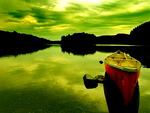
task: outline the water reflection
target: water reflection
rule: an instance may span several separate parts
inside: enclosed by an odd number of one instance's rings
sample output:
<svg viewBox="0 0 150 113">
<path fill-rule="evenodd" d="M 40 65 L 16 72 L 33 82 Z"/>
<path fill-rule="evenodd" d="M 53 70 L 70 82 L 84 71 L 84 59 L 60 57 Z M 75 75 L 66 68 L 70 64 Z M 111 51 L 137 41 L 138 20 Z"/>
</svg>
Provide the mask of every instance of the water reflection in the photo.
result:
<svg viewBox="0 0 150 113">
<path fill-rule="evenodd" d="M 150 51 L 149 46 L 138 46 L 116 45 L 80 45 L 76 46 L 72 45 L 60 45 L 62 52 L 66 52 L 70 54 L 71 52 L 74 55 L 80 55 L 82 56 L 90 54 L 95 54 L 97 52 L 105 52 L 103 53 L 110 52 L 116 52 L 114 51 L 119 50 L 124 51 L 124 52 L 129 54 L 138 60 L 141 61 L 142 65 L 147 68 L 150 68 Z M 1 48 L 0 51 L 0 57 L 13 56 L 17 56 L 21 54 L 24 54 L 36 52 L 36 51 L 48 48 L 53 46 L 57 47 L 55 46 L 57 45 L 43 45 L 43 46 L 32 47 L 26 48 Z M 57 46 L 58 48 L 59 46 L 58 44 Z"/>
<path fill-rule="evenodd" d="M 71 45 L 61 45 L 62 51 L 62 52 L 66 52 L 70 54 L 71 53 L 75 55 L 82 55 L 82 56 L 90 54 L 94 54 L 96 51 L 96 46 L 94 45 L 77 45 L 79 46 Z"/>
<path fill-rule="evenodd" d="M 82 72 L 83 74 L 88 67 L 80 68 L 88 61 L 92 63 L 94 59 L 91 61 L 91 57 L 84 58 L 80 57 L 76 57 L 72 55 L 62 54 L 60 48 L 56 47 L 52 47 L 41 51 L 36 52 L 32 54 L 22 55 L 15 57 L 2 57 L 0 60 L 1 65 L 0 66 L 0 112 L 3 113 L 84 113 L 82 112 L 91 113 L 107 113 L 107 109 L 104 104 L 103 93 L 99 97 L 99 91 L 94 90 L 89 93 L 95 96 L 89 96 L 83 85 L 81 78 Z M 88 68 L 91 68 L 90 64 Z M 103 101 L 99 101 L 99 99 L 102 100 Z M 80 65 L 78 64 L 80 61 Z"/>
<path fill-rule="evenodd" d="M 52 46 L 48 48 L 41 51 L 35 52 L 32 54 L 21 55 L 17 57 L 1 57 L 0 60 L 0 113 L 45 113 L 104 113 L 108 113 L 107 105 L 104 94 L 103 89 L 103 85 L 99 85 L 97 89 L 87 90 L 83 84 L 82 77 L 85 73 L 89 73 L 93 75 L 104 74 L 105 69 L 103 65 L 99 65 L 98 61 L 103 59 L 110 54 L 105 51 L 101 50 L 97 51 L 93 54 L 87 55 L 83 57 L 79 55 L 67 54 L 63 53 L 60 47 Z M 149 110 L 150 101 L 149 103 L 150 95 L 149 85 L 150 75 L 149 77 L 150 70 L 147 68 L 142 68 L 140 77 L 139 81 L 140 89 L 140 99 L 141 97 L 139 113 L 149 113 L 150 109 Z M 144 58 L 147 57 L 149 56 L 141 56 L 137 56 Z M 130 51 L 130 47 L 126 50 Z M 112 47 L 108 47 L 108 51 L 110 48 Z M 150 50 L 146 50 L 147 53 Z"/>
<path fill-rule="evenodd" d="M 95 51 L 104 52 L 114 52 L 118 50 L 124 51 L 124 52 L 129 54 L 138 60 L 142 62 L 140 63 L 142 63 L 144 67 L 150 68 L 150 51 L 149 46 L 142 46 L 130 45 L 132 46 L 128 45 L 86 45 L 80 46 L 82 45 L 78 46 L 72 46 L 68 45 L 70 46 L 61 46 L 62 50 L 62 52 L 66 52 L 70 54 L 71 53 L 75 55 L 81 55 L 83 56 L 89 54 L 93 54 L 97 52 Z"/>
<path fill-rule="evenodd" d="M 10 46 L 4 47 L 0 47 L 0 57 L 15 56 L 17 56 L 21 54 L 26 54 L 36 52 L 39 50 L 41 50 L 45 49 L 49 47 L 51 47 L 51 45 L 36 45 L 28 46 L 28 44 L 25 48 L 24 46 L 22 47 L 8 47 Z"/>
</svg>

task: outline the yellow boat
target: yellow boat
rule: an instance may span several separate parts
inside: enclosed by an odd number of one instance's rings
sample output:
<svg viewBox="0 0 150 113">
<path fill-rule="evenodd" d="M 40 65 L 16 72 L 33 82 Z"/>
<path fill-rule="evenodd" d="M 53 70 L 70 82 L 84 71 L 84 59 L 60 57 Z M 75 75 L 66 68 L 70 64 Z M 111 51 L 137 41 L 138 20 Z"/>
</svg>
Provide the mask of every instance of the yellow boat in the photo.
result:
<svg viewBox="0 0 150 113">
<path fill-rule="evenodd" d="M 104 63 L 110 66 L 124 71 L 129 72 L 137 72 L 141 67 L 141 63 L 137 60 L 129 55 L 119 50 L 114 53 L 105 58 L 104 62 L 106 62 Z"/>
<path fill-rule="evenodd" d="M 106 57 L 104 61 L 105 65 L 105 68 L 107 73 L 110 77 L 117 85 L 122 93 L 123 97 L 124 97 L 124 101 L 125 105 L 127 105 L 131 102 L 133 93 L 138 80 L 139 75 L 140 73 L 141 63 L 137 60 L 129 55 L 119 50 L 114 53 Z"/>
</svg>

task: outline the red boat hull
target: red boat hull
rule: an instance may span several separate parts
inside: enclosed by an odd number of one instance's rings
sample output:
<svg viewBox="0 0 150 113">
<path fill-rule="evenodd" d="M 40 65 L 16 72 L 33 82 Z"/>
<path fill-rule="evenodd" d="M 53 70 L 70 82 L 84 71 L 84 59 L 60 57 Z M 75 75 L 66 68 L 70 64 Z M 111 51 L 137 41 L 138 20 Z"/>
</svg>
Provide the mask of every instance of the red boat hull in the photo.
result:
<svg viewBox="0 0 150 113">
<path fill-rule="evenodd" d="M 137 83 L 140 72 L 140 68 L 137 72 L 128 72 L 121 70 L 118 69 L 110 66 L 106 64 L 105 63 L 105 67 L 106 71 L 113 81 L 116 83 L 120 90 L 124 98 L 124 104 L 127 105 L 131 102 L 133 93 Z"/>
</svg>

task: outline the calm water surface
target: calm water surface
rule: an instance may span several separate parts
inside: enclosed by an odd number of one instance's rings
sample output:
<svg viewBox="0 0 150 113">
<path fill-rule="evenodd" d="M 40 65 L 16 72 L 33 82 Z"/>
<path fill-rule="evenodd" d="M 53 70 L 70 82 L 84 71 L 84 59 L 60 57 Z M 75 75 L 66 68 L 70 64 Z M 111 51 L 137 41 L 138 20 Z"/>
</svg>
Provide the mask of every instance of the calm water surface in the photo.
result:
<svg viewBox="0 0 150 113">
<path fill-rule="evenodd" d="M 47 49 L 43 50 L 30 54 L 21 55 L 16 57 L 13 56 L 9 57 L 1 57 L 0 60 L 0 113 L 108 113 L 108 111 L 103 89 L 103 85 L 101 83 L 96 89 L 86 89 L 83 83 L 83 75 L 87 73 L 94 76 L 105 73 L 103 64 L 99 64 L 99 60 L 105 60 L 103 59 L 111 53 L 109 52 L 96 52 L 92 54 L 82 56 L 65 53 L 62 52 L 60 47 L 55 46 Z M 149 113 L 150 111 L 150 69 L 142 67 L 140 76 L 139 80 L 140 92 L 140 104 L 139 113 Z"/>
</svg>

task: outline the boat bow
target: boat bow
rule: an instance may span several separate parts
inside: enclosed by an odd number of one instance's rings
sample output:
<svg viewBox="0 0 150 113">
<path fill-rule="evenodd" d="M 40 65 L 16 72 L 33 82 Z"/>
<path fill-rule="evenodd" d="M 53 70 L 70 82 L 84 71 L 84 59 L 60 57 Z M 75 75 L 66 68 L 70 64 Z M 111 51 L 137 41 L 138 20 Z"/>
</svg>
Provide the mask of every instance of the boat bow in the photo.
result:
<svg viewBox="0 0 150 113">
<path fill-rule="evenodd" d="M 104 63 L 105 61 L 105 67 L 106 71 L 111 78 L 117 85 L 121 92 L 124 98 L 124 104 L 127 105 L 131 102 L 133 93 L 140 73 L 141 63 L 137 60 L 129 55 L 123 52 L 119 51 L 118 51 L 114 53 L 105 58 Z"/>
</svg>

